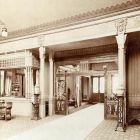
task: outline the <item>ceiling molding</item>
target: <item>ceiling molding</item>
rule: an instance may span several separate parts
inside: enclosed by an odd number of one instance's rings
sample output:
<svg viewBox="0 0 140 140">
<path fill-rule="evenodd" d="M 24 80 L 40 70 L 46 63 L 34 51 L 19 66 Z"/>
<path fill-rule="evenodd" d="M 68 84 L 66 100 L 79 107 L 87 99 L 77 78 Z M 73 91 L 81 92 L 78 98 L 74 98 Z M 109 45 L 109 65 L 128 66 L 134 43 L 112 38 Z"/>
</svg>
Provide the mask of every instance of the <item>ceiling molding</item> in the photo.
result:
<svg viewBox="0 0 140 140">
<path fill-rule="evenodd" d="M 70 26 L 72 25 L 76 25 L 77 24 L 86 22 L 92 20 L 90 21 L 99 20 L 101 18 L 105 18 L 107 17 L 116 15 L 117 12 L 119 12 L 119 14 L 123 14 L 124 13 L 123 11 L 130 9 L 129 13 L 130 12 L 132 12 L 133 8 L 139 7 L 140 5 L 140 1 L 138 0 L 130 0 L 125 3 L 119 4 L 109 7 L 98 9 L 94 11 L 90 11 L 82 14 L 80 14 L 66 18 L 58 20 L 51 22 L 46 23 L 35 26 L 30 27 L 23 29 L 10 32 L 7 38 L 0 37 L 0 41 L 8 40 L 9 39 L 21 37 L 29 35 L 37 34 L 38 33 L 45 32 L 50 30 L 57 29 Z"/>
</svg>

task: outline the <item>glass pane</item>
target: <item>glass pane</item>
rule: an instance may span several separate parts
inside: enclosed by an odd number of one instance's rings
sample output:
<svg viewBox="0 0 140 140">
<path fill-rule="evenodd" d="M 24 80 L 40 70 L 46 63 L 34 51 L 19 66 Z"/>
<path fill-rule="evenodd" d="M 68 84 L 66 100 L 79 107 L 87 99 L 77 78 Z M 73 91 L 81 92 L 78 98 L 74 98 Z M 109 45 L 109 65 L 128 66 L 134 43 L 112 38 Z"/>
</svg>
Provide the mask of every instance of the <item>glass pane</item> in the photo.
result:
<svg viewBox="0 0 140 140">
<path fill-rule="evenodd" d="M 118 75 L 116 74 L 112 76 L 112 93 L 116 93 L 117 92 L 118 82 Z"/>
<path fill-rule="evenodd" d="M 99 86 L 98 88 L 99 85 L 98 84 L 98 77 L 94 77 L 93 80 L 93 93 L 98 93 Z"/>
<path fill-rule="evenodd" d="M 100 77 L 100 93 L 104 93 L 105 91 L 105 78 L 104 77 Z"/>
</svg>

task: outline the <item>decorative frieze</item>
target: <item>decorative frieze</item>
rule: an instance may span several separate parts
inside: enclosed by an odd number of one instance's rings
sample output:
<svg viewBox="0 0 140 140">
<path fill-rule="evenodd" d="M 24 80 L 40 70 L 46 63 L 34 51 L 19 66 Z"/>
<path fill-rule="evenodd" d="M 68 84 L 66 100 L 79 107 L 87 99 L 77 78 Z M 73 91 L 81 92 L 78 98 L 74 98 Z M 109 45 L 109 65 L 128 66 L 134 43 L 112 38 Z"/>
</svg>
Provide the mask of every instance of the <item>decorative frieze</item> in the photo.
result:
<svg viewBox="0 0 140 140">
<path fill-rule="evenodd" d="M 119 4 L 112 6 L 99 9 L 91 11 L 77 15 L 62 19 L 56 20 L 52 22 L 46 23 L 40 25 L 34 26 L 19 30 L 13 31 L 9 33 L 8 37 L 4 38 L 0 37 L 0 41 L 9 39 L 14 38 L 20 37 L 28 35 L 30 35 L 47 31 L 64 27 L 69 27 L 67 26 L 75 25 L 81 23 L 88 22 L 86 21 L 91 21 L 99 19 L 101 19 L 108 14 L 116 15 L 115 11 L 116 12 L 120 12 L 121 14 L 121 11 L 126 10 L 130 9 L 132 11 L 132 8 L 135 8 L 140 6 L 140 1 L 138 0 L 130 0 L 124 3 Z M 135 10 L 136 12 L 136 9 L 133 10 L 133 11 Z"/>
</svg>

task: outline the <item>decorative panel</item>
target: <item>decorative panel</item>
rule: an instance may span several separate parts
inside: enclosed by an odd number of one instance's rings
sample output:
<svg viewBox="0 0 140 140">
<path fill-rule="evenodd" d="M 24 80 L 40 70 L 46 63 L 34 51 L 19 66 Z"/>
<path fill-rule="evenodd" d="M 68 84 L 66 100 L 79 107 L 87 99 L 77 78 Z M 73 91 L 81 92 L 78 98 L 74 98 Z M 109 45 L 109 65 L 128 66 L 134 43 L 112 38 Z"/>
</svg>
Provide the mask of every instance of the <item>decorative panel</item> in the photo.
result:
<svg viewBox="0 0 140 140">
<path fill-rule="evenodd" d="M 56 114 L 67 114 L 67 101 L 66 88 L 66 84 L 65 80 L 58 80 L 56 83 L 56 106 L 55 110 Z"/>
</svg>

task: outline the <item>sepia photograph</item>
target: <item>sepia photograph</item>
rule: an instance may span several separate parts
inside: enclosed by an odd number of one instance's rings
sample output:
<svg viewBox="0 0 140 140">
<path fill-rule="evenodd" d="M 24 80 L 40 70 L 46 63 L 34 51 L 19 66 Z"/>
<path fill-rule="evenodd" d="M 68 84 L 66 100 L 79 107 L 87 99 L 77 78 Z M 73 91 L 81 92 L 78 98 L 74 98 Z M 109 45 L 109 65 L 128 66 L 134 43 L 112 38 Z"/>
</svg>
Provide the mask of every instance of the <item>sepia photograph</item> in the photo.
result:
<svg viewBox="0 0 140 140">
<path fill-rule="evenodd" d="M 140 140 L 140 0 L 0 0 L 0 140 Z"/>
</svg>

